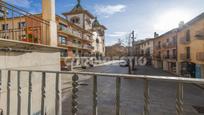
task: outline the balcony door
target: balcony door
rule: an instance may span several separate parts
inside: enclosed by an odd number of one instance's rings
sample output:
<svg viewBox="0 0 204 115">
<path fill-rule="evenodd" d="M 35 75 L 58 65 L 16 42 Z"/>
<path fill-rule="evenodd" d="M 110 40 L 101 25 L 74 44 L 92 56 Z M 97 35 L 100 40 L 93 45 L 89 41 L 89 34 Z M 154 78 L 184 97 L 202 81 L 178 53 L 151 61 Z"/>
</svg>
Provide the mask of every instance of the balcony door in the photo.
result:
<svg viewBox="0 0 204 115">
<path fill-rule="evenodd" d="M 190 47 L 186 47 L 186 58 L 189 59 L 190 59 L 190 55 L 191 51 L 190 52 Z"/>
</svg>

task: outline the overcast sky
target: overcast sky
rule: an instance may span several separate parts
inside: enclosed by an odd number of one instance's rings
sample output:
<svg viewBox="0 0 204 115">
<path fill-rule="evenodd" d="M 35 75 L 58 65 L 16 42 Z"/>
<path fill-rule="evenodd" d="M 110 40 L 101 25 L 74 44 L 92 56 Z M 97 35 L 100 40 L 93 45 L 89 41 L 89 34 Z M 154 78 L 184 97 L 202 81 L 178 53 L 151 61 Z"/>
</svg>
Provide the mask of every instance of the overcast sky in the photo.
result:
<svg viewBox="0 0 204 115">
<path fill-rule="evenodd" d="M 98 17 L 99 21 L 108 28 L 106 35 L 106 45 L 110 45 L 116 43 L 119 38 L 124 39 L 127 34 L 134 30 L 136 31 L 137 35 L 137 39 L 143 39 L 153 37 L 153 33 L 157 31 L 160 35 L 165 32 L 178 26 L 178 22 L 182 21 L 186 22 L 203 12 L 204 12 L 204 0 L 81 0 L 82 6 L 88 10 L 93 14 Z M 5 0 L 32 13 L 41 13 L 41 0 Z M 77 0 L 56 0 L 56 10 L 57 14 L 61 14 L 61 13 L 69 11 L 75 6 Z"/>
</svg>

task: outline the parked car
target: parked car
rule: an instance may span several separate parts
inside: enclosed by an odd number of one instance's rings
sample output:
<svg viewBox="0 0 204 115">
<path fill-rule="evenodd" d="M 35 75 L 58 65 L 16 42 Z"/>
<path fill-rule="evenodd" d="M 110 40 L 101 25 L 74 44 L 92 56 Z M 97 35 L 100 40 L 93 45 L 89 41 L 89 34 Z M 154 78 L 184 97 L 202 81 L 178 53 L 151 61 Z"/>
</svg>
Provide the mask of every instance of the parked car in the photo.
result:
<svg viewBox="0 0 204 115">
<path fill-rule="evenodd" d="M 128 67 L 129 64 L 128 63 L 126 60 L 123 61 L 118 64 L 122 67 Z"/>
</svg>

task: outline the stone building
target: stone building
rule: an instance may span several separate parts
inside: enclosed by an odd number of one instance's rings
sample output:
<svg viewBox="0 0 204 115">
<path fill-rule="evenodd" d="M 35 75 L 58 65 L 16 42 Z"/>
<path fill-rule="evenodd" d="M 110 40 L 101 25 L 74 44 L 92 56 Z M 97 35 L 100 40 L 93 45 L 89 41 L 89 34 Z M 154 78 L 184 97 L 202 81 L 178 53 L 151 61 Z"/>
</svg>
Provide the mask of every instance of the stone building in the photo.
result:
<svg viewBox="0 0 204 115">
<path fill-rule="evenodd" d="M 176 74 L 177 62 L 177 29 L 173 29 L 159 36 L 154 39 L 154 53 L 153 64 L 155 68 L 161 68 L 166 71 Z"/>
<path fill-rule="evenodd" d="M 63 16 L 64 14 L 66 20 L 77 26 L 81 28 L 84 32 L 89 33 L 88 35 L 84 34 L 81 38 L 81 39 L 85 39 L 87 38 L 91 40 L 92 41 L 88 43 L 85 48 L 89 48 L 90 50 L 90 55 L 98 57 L 99 56 L 104 56 L 105 54 L 105 33 L 106 27 L 104 25 L 100 24 L 97 18 L 95 17 L 88 11 L 81 6 L 80 0 L 79 0 L 77 4 L 71 11 L 63 13 Z"/>
<path fill-rule="evenodd" d="M 134 43 L 134 49 L 133 54 L 136 54 L 134 55 L 140 57 L 144 57 L 148 60 L 148 64 L 151 65 L 152 63 L 153 55 L 154 51 L 153 47 L 154 48 L 153 46 L 154 42 L 153 43 L 154 39 L 152 38 L 146 38 L 148 39 L 138 41 Z"/>
<path fill-rule="evenodd" d="M 154 67 L 159 68 L 161 68 L 166 71 L 179 75 L 187 77 L 199 78 L 203 78 L 204 76 L 204 40 L 204 13 L 201 14 L 185 24 L 184 21 L 180 23 L 178 28 L 173 29 L 164 34 L 159 36 L 154 39 L 154 54 L 153 63 Z"/>
<path fill-rule="evenodd" d="M 183 75 L 187 77 L 200 78 L 204 78 L 204 13 L 201 14 L 185 24 L 181 24 L 178 30 L 179 30 L 177 34 L 178 34 L 178 41 L 177 39 L 178 45 L 178 71 L 177 69 L 178 73 L 176 74 L 180 74 Z"/>
</svg>

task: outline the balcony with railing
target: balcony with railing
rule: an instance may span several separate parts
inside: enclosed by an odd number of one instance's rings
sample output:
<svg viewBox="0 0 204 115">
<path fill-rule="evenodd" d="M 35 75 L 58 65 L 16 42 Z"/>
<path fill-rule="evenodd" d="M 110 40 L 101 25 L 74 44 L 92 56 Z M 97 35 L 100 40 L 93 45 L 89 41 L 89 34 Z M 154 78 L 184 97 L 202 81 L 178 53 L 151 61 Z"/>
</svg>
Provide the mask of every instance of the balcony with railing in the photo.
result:
<svg viewBox="0 0 204 115">
<path fill-rule="evenodd" d="M 84 34 L 83 37 L 83 39 L 89 41 L 93 41 L 93 40 L 92 36 L 90 36 L 86 34 Z"/>
<path fill-rule="evenodd" d="M 171 55 L 166 55 L 162 58 L 170 61 L 176 61 L 177 60 L 177 56 L 175 55 L 169 54 Z"/>
<path fill-rule="evenodd" d="M 159 45 L 155 45 L 154 47 L 155 49 L 160 50 L 161 48 L 161 46 Z"/>
<path fill-rule="evenodd" d="M 190 44 L 191 43 L 190 39 L 188 39 L 185 37 L 181 37 L 180 40 L 180 44 L 185 44 L 183 45 Z"/>
<path fill-rule="evenodd" d="M 49 34 L 49 22 L 41 18 L 41 15 L 33 15 L 25 11 L 7 3 L 1 0 L 0 3 L 0 9 L 1 7 L 0 14 L 0 24 L 2 27 L 0 30 L 0 38 L 5 39 L 13 40 L 16 41 L 27 42 L 37 44 L 49 45 L 50 43 Z"/>
<path fill-rule="evenodd" d="M 58 29 L 59 31 L 70 35 L 76 37 L 80 39 L 82 39 L 82 33 L 79 32 L 75 30 L 68 27 L 59 26 Z"/>
<path fill-rule="evenodd" d="M 171 41 L 167 43 L 167 48 L 175 48 L 177 44 L 175 41 Z"/>
<path fill-rule="evenodd" d="M 156 60 L 162 60 L 162 56 L 160 55 L 155 55 L 154 58 Z"/>
<path fill-rule="evenodd" d="M 84 46 L 83 44 L 83 49 L 89 50 L 93 50 L 95 48 L 93 46 L 85 44 Z"/>
<path fill-rule="evenodd" d="M 162 43 L 162 48 L 167 48 L 167 43 L 165 42 L 166 43 Z"/>
<path fill-rule="evenodd" d="M 181 54 L 180 55 L 180 60 L 185 61 L 190 61 L 191 59 L 190 55 L 185 54 L 187 53 L 183 53 Z"/>
<path fill-rule="evenodd" d="M 177 55 L 170 55 L 170 59 L 173 60 L 177 60 Z"/>
<path fill-rule="evenodd" d="M 128 101 L 121 98 L 121 94 L 125 92 L 122 91 L 123 83 L 124 79 L 141 80 L 145 81 L 141 85 L 145 86 L 141 90 L 143 98 L 135 101 L 142 101 L 143 104 L 139 104 L 143 106 L 143 115 L 147 115 L 151 114 L 151 106 L 158 103 L 152 103 L 150 93 L 151 95 L 151 87 L 154 82 L 151 81 L 156 81 L 156 83 L 161 82 L 172 82 L 176 84 L 172 87 L 176 89 L 175 92 L 176 96 L 175 97 L 175 101 L 171 102 L 175 104 L 175 111 L 177 115 L 183 115 L 185 110 L 184 103 L 184 95 L 185 97 L 184 88 L 184 84 L 204 84 L 204 79 L 197 79 L 177 77 L 156 76 L 138 75 L 119 74 L 103 73 L 81 72 L 72 72 L 50 71 L 26 70 L 0 70 L 0 92 L 1 94 L 3 89 L 7 94 L 7 99 L 3 101 L 9 106 L 5 106 L 5 108 L 0 109 L 1 115 L 8 114 L 6 115 L 16 114 L 21 115 L 23 111 L 27 111 L 28 115 L 32 115 L 34 111 L 33 110 L 33 104 L 37 104 L 41 108 L 38 113 L 42 115 L 71 115 L 77 115 L 80 109 L 87 105 L 81 105 L 80 97 L 83 97 L 89 95 L 80 95 L 79 89 L 80 79 L 86 77 L 92 80 L 90 84 L 92 88 L 91 89 L 92 101 L 89 103 L 92 107 L 87 115 L 93 114 L 92 115 L 102 114 L 103 110 L 98 111 L 99 103 L 98 97 L 104 94 L 99 92 L 100 86 L 101 88 L 99 79 L 103 78 L 106 79 L 110 78 L 115 81 L 115 89 L 112 89 L 114 93 L 115 101 L 114 110 L 116 115 L 120 115 L 122 110 L 127 109 L 131 107 L 121 107 L 121 101 Z M 71 83 L 70 90 L 71 88 L 71 100 L 64 101 L 62 97 L 63 96 L 63 92 L 61 88 L 61 79 L 65 78 L 71 81 L 62 81 L 67 83 Z M 28 81 L 28 89 L 26 92 L 22 92 L 22 86 L 25 85 L 21 81 L 25 79 L 26 77 Z M 36 96 L 35 92 L 36 88 L 34 84 L 38 78 L 39 82 L 41 91 Z M 18 105 L 16 109 L 10 107 L 14 104 L 11 97 L 16 97 L 17 100 L 15 104 Z M 54 105 L 52 109 L 45 109 L 49 105 L 48 101 L 54 101 Z M 2 78 L 7 78 L 7 87 L 2 87 Z M 38 95 L 41 102 L 37 103 L 33 101 L 32 102 L 33 98 L 37 98 Z M 24 104 L 28 107 L 22 111 L 21 104 Z M 51 77 L 54 81 L 52 85 L 48 82 Z M 52 94 L 55 98 L 52 100 L 48 100 Z M 55 87 L 52 92 L 49 92 L 51 86 Z M 16 77 L 16 81 L 10 80 L 15 78 Z M 14 91 L 13 87 L 18 88 Z M 67 103 L 71 102 L 70 107 Z M 52 110 L 52 114 L 48 110 Z M 3 97 L 0 96 L 1 101 Z M 26 76 L 22 76 L 26 74 L 28 78 Z M 136 107 L 132 107 L 133 110 Z M 104 101 L 103 99 L 99 102 Z M 124 90 L 129 90 L 128 88 Z M 25 101 L 25 96 L 27 97 Z M 8 74 L 1 74 L 6 73 Z"/>
<path fill-rule="evenodd" d="M 196 53 L 196 59 L 199 61 L 204 61 L 204 52 L 200 52 Z"/>
</svg>

